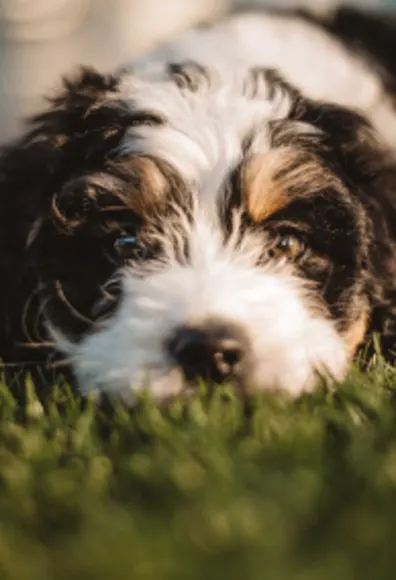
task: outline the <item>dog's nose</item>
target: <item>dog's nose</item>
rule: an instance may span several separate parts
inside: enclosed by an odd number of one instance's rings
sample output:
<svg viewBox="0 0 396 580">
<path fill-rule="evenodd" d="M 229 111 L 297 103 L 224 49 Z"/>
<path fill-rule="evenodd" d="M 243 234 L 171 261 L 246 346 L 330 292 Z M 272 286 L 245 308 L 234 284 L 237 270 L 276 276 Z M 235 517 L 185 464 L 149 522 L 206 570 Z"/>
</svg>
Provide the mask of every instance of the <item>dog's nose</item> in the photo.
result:
<svg viewBox="0 0 396 580">
<path fill-rule="evenodd" d="M 220 383 L 233 379 L 239 379 L 244 371 L 248 352 L 248 342 L 239 329 L 225 323 L 212 323 L 198 327 L 183 327 L 179 329 L 169 343 L 169 349 L 172 357 L 182 368 L 187 379 L 202 378 Z"/>
</svg>

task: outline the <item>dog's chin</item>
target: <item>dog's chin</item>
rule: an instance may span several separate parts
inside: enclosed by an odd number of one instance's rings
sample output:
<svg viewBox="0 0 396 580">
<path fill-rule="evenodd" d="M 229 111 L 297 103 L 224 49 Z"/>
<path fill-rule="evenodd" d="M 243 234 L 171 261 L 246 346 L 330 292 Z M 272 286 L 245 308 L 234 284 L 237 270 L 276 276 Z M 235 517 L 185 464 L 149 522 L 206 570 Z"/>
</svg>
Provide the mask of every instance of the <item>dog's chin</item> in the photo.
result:
<svg viewBox="0 0 396 580">
<path fill-rule="evenodd" d="M 134 405 L 146 394 L 156 402 L 167 402 L 177 397 L 188 397 L 203 390 L 210 395 L 218 386 L 217 382 L 191 376 L 187 379 L 184 371 L 161 353 L 153 344 L 150 349 L 141 352 L 136 344 L 122 353 L 122 349 L 114 348 L 114 341 L 105 340 L 100 349 L 94 351 L 91 343 L 88 348 L 68 342 L 62 333 L 52 327 L 51 333 L 59 348 L 69 359 L 72 371 L 83 394 L 101 393 L 110 398 L 121 398 L 129 405 Z M 270 349 L 268 344 L 262 347 L 254 357 L 255 361 L 250 368 L 235 380 L 230 377 L 222 384 L 234 390 L 235 394 L 243 398 L 263 392 L 281 392 L 292 398 L 297 398 L 302 394 L 311 392 L 320 384 L 336 384 L 342 381 L 347 374 L 350 358 L 345 342 L 326 321 L 313 321 L 309 333 L 310 340 L 294 340 L 294 347 L 285 348 L 284 343 L 279 343 L 277 348 Z M 94 335 L 90 340 L 102 342 L 106 337 L 102 335 Z"/>
<path fill-rule="evenodd" d="M 76 373 L 80 386 L 80 390 L 85 396 L 93 393 L 104 394 L 111 399 L 123 400 L 128 406 L 135 406 L 140 400 L 146 396 L 157 403 L 166 404 L 177 398 L 185 401 L 201 393 L 211 396 L 218 389 L 230 391 L 237 397 L 244 400 L 260 393 L 282 393 L 285 397 L 294 399 L 306 393 L 310 393 L 320 385 L 333 386 L 342 381 L 346 376 L 348 365 L 346 360 L 339 360 L 340 364 L 336 372 L 330 372 L 327 367 L 317 368 L 307 367 L 285 374 L 275 373 L 261 374 L 259 366 L 256 372 L 243 380 L 230 379 L 225 383 L 220 384 L 200 377 L 187 379 L 181 369 L 177 367 L 172 367 L 161 370 L 145 370 L 129 376 L 115 370 L 104 380 L 96 377 L 94 381 L 90 381 L 87 375 L 81 371 Z"/>
<path fill-rule="evenodd" d="M 169 368 L 161 370 L 157 369 L 153 370 L 143 369 L 139 372 L 131 373 L 115 370 L 108 373 L 106 377 L 96 377 L 93 379 L 89 377 L 89 373 L 79 367 L 74 373 L 80 388 L 80 392 L 84 395 L 95 393 L 101 394 L 105 393 L 108 398 L 121 399 L 129 405 L 135 405 L 140 399 L 146 395 L 151 399 L 157 402 L 166 402 L 171 400 L 180 395 L 190 393 L 194 390 L 194 385 L 187 383 L 181 370 L 177 368 Z"/>
</svg>

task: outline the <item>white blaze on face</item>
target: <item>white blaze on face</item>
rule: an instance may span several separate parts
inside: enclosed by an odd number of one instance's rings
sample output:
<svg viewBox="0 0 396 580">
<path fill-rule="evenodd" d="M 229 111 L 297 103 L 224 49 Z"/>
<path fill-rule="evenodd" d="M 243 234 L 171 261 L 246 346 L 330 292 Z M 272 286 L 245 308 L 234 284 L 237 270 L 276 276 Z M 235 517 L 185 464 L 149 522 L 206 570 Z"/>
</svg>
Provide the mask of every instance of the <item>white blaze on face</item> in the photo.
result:
<svg viewBox="0 0 396 580">
<path fill-rule="evenodd" d="M 59 348 L 71 357 L 73 367 L 82 391 L 100 390 L 130 398 L 146 387 L 156 399 L 164 399 L 179 393 L 183 387 L 182 371 L 175 367 L 166 350 L 166 343 L 177 327 L 189 324 L 198 324 L 214 318 L 240 326 L 250 341 L 251 376 L 245 388 L 252 390 L 280 389 L 296 395 L 315 386 L 318 372 L 341 380 L 347 369 L 347 348 L 330 321 L 320 314 L 303 282 L 296 277 L 287 264 L 257 266 L 257 260 L 262 250 L 262 240 L 251 233 L 245 236 L 240 246 L 236 247 L 236 235 L 224 244 L 220 228 L 202 212 L 198 210 L 195 221 L 187 233 L 190 251 L 188 263 L 180 264 L 170 253 L 167 265 L 159 267 L 144 277 L 137 276 L 131 268 L 126 267 L 122 273 L 122 298 L 118 309 L 107 322 L 105 327 L 87 336 L 78 344 L 69 344 L 57 329 L 51 329 Z"/>
<path fill-rule="evenodd" d="M 224 72 L 257 67 L 276 69 L 306 97 L 351 108 L 364 113 L 387 142 L 393 147 L 396 130 L 396 117 L 392 100 L 386 93 L 375 66 L 371 65 L 370 61 L 357 55 L 336 38 L 317 25 L 295 15 L 274 14 L 262 12 L 235 15 L 210 28 L 190 30 L 133 63 L 131 68 L 149 80 L 154 80 L 164 74 L 167 63 L 194 60 L 205 66 L 218 68 Z"/>
<path fill-rule="evenodd" d="M 155 126 L 143 125 L 133 126 L 127 133 L 119 149 L 119 155 L 150 155 L 167 162 L 189 183 L 199 184 L 202 190 L 202 180 L 209 175 L 211 182 L 211 195 L 217 190 L 228 169 L 234 167 L 240 160 L 243 154 L 242 147 L 244 138 L 257 131 L 256 141 L 261 150 L 270 150 L 270 134 L 269 123 L 287 118 L 292 104 L 290 96 L 278 88 L 274 94 L 270 94 L 270 88 L 264 80 L 261 84 L 259 97 L 253 98 L 243 94 L 244 85 L 248 81 L 250 74 L 248 69 L 222 70 L 215 67 L 208 67 L 205 72 L 207 79 L 201 79 L 202 85 L 196 92 L 180 89 L 167 73 L 155 79 L 146 79 L 137 75 L 124 75 L 119 96 L 134 110 L 153 113 L 164 119 L 164 124 Z M 219 168 L 217 184 L 215 182 L 216 168 Z"/>
</svg>

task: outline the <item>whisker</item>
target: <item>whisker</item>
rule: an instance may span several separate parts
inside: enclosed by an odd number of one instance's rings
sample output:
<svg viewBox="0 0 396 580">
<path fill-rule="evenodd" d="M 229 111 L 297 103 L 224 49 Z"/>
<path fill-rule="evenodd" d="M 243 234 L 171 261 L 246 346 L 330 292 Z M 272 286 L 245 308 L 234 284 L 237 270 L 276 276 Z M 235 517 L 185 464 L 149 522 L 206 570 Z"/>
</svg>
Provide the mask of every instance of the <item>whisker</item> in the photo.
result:
<svg viewBox="0 0 396 580">
<path fill-rule="evenodd" d="M 40 323 L 42 316 L 45 316 L 45 311 L 47 301 L 48 303 L 48 298 L 47 300 L 42 300 L 39 305 L 38 310 L 37 308 L 36 315 L 34 321 L 34 329 L 35 334 L 40 342 L 46 342 L 46 338 L 43 338 L 40 331 Z M 44 325 L 42 325 L 42 330 L 44 330 Z"/>
<path fill-rule="evenodd" d="M 1 362 L 0 365 L 0 372 L 2 368 L 14 368 L 37 367 L 48 364 L 47 363 L 47 361 L 19 361 L 21 362 L 9 363 L 5 363 Z"/>
<path fill-rule="evenodd" d="M 58 296 L 61 301 L 69 310 L 74 317 L 90 325 L 93 324 L 93 320 L 88 318 L 82 314 L 70 303 L 65 294 L 61 283 L 58 279 L 55 282 L 55 288 Z"/>
<path fill-rule="evenodd" d="M 110 304 L 114 304 L 118 298 L 107 290 L 105 286 L 101 285 L 100 284 L 99 289 L 102 295 L 102 298 L 98 300 L 91 310 L 92 314 L 96 317 L 100 315 Z"/>
<path fill-rule="evenodd" d="M 38 283 L 31 293 L 23 306 L 21 323 L 23 332 L 29 342 L 35 342 L 30 333 L 28 327 L 28 320 L 29 310 L 33 300 L 39 291 L 39 285 Z"/>
<path fill-rule="evenodd" d="M 101 287 L 102 291 L 106 291 L 111 293 L 111 289 L 114 288 L 119 291 L 121 281 L 122 279 L 122 274 L 118 271 L 112 275 Z"/>
<path fill-rule="evenodd" d="M 36 349 L 43 348 L 55 348 L 56 344 L 54 342 L 44 341 L 40 341 L 36 342 L 30 341 L 32 342 L 17 342 L 17 345 L 26 348 Z"/>
<path fill-rule="evenodd" d="M 99 288 L 105 299 L 109 300 L 110 301 L 116 301 L 116 297 L 110 292 L 106 289 L 106 287 L 102 285 L 101 284 Z"/>
<path fill-rule="evenodd" d="M 72 359 L 70 358 L 66 358 L 68 359 L 64 359 L 52 362 L 47 364 L 47 367 L 50 369 L 60 368 L 63 367 L 68 366 L 72 363 Z"/>
</svg>

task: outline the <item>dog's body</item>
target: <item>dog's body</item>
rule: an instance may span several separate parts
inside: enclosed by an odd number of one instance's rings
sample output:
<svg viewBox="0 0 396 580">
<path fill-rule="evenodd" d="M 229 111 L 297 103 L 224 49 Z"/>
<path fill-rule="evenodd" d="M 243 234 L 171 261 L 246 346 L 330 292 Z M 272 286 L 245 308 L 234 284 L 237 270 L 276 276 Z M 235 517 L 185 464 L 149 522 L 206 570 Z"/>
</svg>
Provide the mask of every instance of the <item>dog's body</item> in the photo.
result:
<svg viewBox="0 0 396 580">
<path fill-rule="evenodd" d="M 199 376 L 215 383 L 230 381 L 244 392 L 277 388 L 296 394 L 314 387 L 318 375 L 342 380 L 362 341 L 375 330 L 382 334 L 384 349 L 390 353 L 396 340 L 396 98 L 396 26 L 391 22 L 342 9 L 321 23 L 303 14 L 257 13 L 236 15 L 213 27 L 188 32 L 112 77 L 85 70 L 52 100 L 49 109 L 35 119 L 28 134 L 4 149 L 0 162 L 0 225 L 3 242 L 0 253 L 0 352 L 6 363 L 51 363 L 60 358 L 70 368 L 82 391 L 101 390 L 128 396 L 146 387 L 160 400 L 192 387 Z"/>
</svg>

